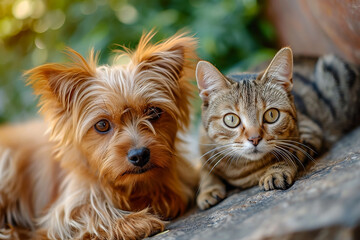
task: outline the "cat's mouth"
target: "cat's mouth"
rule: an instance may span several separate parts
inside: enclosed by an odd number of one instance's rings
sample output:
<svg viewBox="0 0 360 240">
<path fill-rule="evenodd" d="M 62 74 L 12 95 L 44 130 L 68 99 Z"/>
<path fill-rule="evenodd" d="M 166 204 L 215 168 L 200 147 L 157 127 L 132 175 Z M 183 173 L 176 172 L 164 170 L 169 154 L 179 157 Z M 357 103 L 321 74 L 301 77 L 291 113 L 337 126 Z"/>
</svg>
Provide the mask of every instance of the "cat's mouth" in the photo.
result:
<svg viewBox="0 0 360 240">
<path fill-rule="evenodd" d="M 262 158 L 266 153 L 263 151 L 262 151 L 255 147 L 256 148 L 254 148 L 249 151 L 248 152 L 246 157 L 250 160 L 258 160 Z"/>
<path fill-rule="evenodd" d="M 258 153 L 262 153 L 255 147 L 253 151 L 252 152 L 252 153 L 257 154 Z"/>
</svg>

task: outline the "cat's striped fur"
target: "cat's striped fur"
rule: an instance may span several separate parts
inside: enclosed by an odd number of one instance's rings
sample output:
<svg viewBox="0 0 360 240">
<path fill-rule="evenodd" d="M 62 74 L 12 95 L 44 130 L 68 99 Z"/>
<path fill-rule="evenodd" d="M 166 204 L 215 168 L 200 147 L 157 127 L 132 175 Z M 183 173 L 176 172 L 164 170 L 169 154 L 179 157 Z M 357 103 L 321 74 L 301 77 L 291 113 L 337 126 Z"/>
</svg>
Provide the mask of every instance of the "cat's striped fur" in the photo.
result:
<svg viewBox="0 0 360 240">
<path fill-rule="evenodd" d="M 205 209 L 215 204 L 226 196 L 225 183 L 244 188 L 258 184 L 266 190 L 279 189 L 285 189 L 292 185 L 299 170 L 304 169 L 306 162 L 314 156 L 316 152 L 320 153 L 327 149 L 344 134 L 360 123 L 360 90 L 359 69 L 332 55 L 328 55 L 318 59 L 306 58 L 297 58 L 293 66 L 293 56 L 290 48 L 284 48 L 279 51 L 265 71 L 261 73 L 249 73 L 233 74 L 225 77 L 213 66 L 207 62 L 199 62 L 197 69 L 197 79 L 201 97 L 203 101 L 202 112 L 202 126 L 200 146 L 203 164 L 201 171 L 200 191 L 197 200 L 198 205 L 201 209 Z M 240 122 L 238 126 L 232 127 L 227 126 L 224 116 L 229 113 L 239 117 Z M 278 119 L 273 122 L 267 122 L 264 115 L 269 113 L 270 109 L 275 109 L 273 113 L 279 112 Z"/>
</svg>

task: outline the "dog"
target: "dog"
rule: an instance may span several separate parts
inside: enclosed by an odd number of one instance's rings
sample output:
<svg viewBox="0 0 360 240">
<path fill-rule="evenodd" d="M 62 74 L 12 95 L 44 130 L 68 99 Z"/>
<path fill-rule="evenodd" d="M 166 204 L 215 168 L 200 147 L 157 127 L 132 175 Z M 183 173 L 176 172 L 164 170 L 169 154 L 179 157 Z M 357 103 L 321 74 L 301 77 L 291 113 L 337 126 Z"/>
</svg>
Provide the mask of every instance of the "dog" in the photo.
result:
<svg viewBox="0 0 360 240">
<path fill-rule="evenodd" d="M 190 120 L 190 101 L 193 90 L 191 82 L 196 64 L 196 39 L 183 33 L 177 34 L 164 41 L 154 44 L 150 43 L 155 33 L 152 31 L 142 36 L 135 51 L 125 50 L 118 54 L 129 58 L 129 64 L 97 66 L 98 55 L 91 50 L 88 60 L 72 49 L 66 50 L 71 62 L 46 64 L 27 71 L 28 84 L 32 86 L 35 95 L 39 96 L 40 112 L 44 119 L 17 125 L 7 125 L 0 128 L 0 239 L 23 238 L 23 229 L 32 239 L 136 239 L 146 237 L 163 230 L 167 220 L 183 214 L 193 197 L 197 182 L 197 177 L 190 163 L 186 161 L 179 148 L 181 140 L 178 134 L 187 130 Z"/>
</svg>

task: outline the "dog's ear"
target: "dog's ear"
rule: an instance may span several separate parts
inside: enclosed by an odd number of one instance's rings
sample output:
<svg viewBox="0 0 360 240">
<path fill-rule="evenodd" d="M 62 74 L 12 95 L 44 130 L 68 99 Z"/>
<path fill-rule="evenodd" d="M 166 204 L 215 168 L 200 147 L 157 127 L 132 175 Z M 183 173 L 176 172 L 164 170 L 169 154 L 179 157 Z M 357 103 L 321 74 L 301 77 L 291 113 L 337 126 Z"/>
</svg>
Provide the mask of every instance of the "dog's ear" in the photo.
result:
<svg viewBox="0 0 360 240">
<path fill-rule="evenodd" d="M 170 107 L 174 113 L 174 117 L 177 121 L 180 128 L 184 129 L 190 123 L 190 100 L 195 91 L 194 86 L 191 82 L 195 76 L 195 67 L 198 59 L 196 52 L 197 39 L 193 37 L 189 36 L 185 33 L 177 34 L 162 42 L 153 45 L 150 42 L 155 33 L 151 32 L 142 36 L 142 37 L 137 48 L 134 53 L 130 54 L 132 63 L 136 66 L 140 74 L 144 74 L 145 79 L 150 77 L 157 80 L 163 88 L 164 92 L 168 92 L 174 100 L 174 105 Z"/>
<path fill-rule="evenodd" d="M 68 49 L 66 53 L 69 57 L 71 61 L 65 64 L 53 63 L 42 65 L 25 72 L 25 76 L 28 76 L 28 84 L 33 87 L 35 95 L 40 96 L 40 104 L 44 108 L 62 108 L 62 110 L 70 110 L 77 101 L 84 89 L 88 88 L 91 83 L 90 79 L 95 78 L 97 57 L 96 57 L 93 50 L 91 50 L 90 55 L 89 62 L 84 59 L 81 55 L 72 49 Z"/>
<path fill-rule="evenodd" d="M 155 72 L 175 81 L 181 79 L 187 72 L 188 68 L 194 68 L 194 60 L 196 59 L 196 55 L 195 51 L 197 42 L 195 38 L 187 36 L 186 33 L 177 34 L 165 41 L 152 45 L 150 41 L 156 33 L 151 32 L 142 36 L 136 50 L 132 56 L 133 63 L 140 67 L 140 71 L 149 70 Z"/>
<path fill-rule="evenodd" d="M 78 112 L 85 108 L 85 102 L 89 102 L 89 100 L 85 101 L 88 91 L 93 83 L 92 79 L 95 79 L 97 58 L 94 54 L 93 49 L 90 53 L 89 61 L 87 61 L 78 53 L 72 49 L 68 49 L 67 54 L 70 58 L 70 62 L 65 64 L 53 63 L 43 65 L 30 70 L 24 73 L 28 78 L 27 83 L 33 87 L 35 95 L 40 96 L 39 104 L 41 107 L 40 111 L 47 121 L 49 128 L 52 140 L 57 141 L 62 144 L 66 144 L 70 142 L 71 136 L 74 132 L 74 128 L 79 121 L 82 115 Z M 75 138 L 79 138 L 80 135 L 77 133 Z"/>
</svg>

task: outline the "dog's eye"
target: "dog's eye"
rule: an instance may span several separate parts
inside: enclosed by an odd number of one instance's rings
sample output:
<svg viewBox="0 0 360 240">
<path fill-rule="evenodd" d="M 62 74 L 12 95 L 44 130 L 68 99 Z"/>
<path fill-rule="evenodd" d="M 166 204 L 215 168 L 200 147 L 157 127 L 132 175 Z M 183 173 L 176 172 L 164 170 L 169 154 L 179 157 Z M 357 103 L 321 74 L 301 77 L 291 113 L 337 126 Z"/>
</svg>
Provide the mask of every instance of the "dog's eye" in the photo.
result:
<svg viewBox="0 0 360 240">
<path fill-rule="evenodd" d="M 111 128 L 111 126 L 108 120 L 104 119 L 101 120 L 94 125 L 94 127 L 96 131 L 103 134 L 109 132 Z"/>
<path fill-rule="evenodd" d="M 149 117 L 149 119 L 153 121 L 159 119 L 161 116 L 163 112 L 161 108 L 155 107 L 148 107 L 150 108 L 146 109 L 146 113 Z"/>
</svg>

